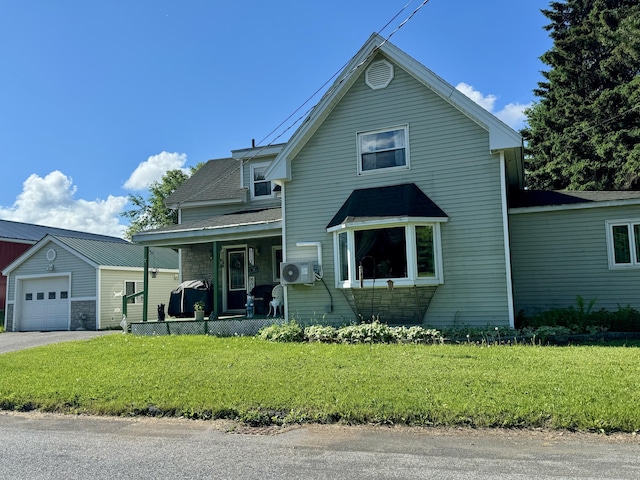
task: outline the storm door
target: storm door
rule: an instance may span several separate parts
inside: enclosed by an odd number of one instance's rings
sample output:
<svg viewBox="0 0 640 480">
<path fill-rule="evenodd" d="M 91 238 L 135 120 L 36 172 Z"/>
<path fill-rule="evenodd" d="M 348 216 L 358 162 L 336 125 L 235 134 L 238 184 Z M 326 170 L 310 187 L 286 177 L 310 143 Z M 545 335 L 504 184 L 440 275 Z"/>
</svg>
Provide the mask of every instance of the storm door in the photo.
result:
<svg viewBox="0 0 640 480">
<path fill-rule="evenodd" d="M 246 247 L 239 249 L 231 249 L 227 250 L 227 279 L 226 277 L 227 290 L 226 295 L 227 301 L 226 309 L 229 311 L 245 310 L 247 286 L 246 284 L 247 278 Z"/>
</svg>

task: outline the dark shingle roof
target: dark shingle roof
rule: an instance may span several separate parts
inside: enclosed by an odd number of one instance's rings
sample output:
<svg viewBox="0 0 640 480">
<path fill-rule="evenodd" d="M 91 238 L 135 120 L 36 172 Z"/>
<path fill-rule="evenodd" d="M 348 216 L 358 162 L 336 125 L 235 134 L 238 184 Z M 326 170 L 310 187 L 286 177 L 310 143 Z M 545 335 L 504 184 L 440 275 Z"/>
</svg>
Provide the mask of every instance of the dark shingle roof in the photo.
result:
<svg viewBox="0 0 640 480">
<path fill-rule="evenodd" d="M 105 241 L 90 239 L 55 236 L 54 238 L 60 242 L 96 264 L 104 266 L 113 266 L 139 268 L 144 267 L 144 247 L 136 244 Z M 150 247 L 149 252 L 149 268 L 174 269 L 178 269 L 178 253 L 170 248 Z"/>
<path fill-rule="evenodd" d="M 78 238 L 83 238 L 100 240 L 123 243 L 129 243 L 121 238 L 108 236 L 53 227 L 11 221 L 7 220 L 0 220 L 0 239 L 17 240 L 35 243 L 48 234 L 55 235 Z"/>
<path fill-rule="evenodd" d="M 414 183 L 354 190 L 333 218 L 326 228 L 330 228 L 348 222 L 378 218 L 412 217 L 435 218 L 447 218 L 446 214 L 415 185 Z"/>
<path fill-rule="evenodd" d="M 554 191 L 532 190 L 518 190 L 510 192 L 509 203 L 509 207 L 516 208 L 568 205 L 575 204 L 585 204 L 589 203 L 640 199 L 640 191 L 580 191 L 558 190 Z"/>
<path fill-rule="evenodd" d="M 220 200 L 242 200 L 248 189 L 240 187 L 240 172 L 241 160 L 230 158 L 209 160 L 174 192 L 166 198 L 166 205 L 173 206 L 189 202 L 202 202 Z"/>
</svg>

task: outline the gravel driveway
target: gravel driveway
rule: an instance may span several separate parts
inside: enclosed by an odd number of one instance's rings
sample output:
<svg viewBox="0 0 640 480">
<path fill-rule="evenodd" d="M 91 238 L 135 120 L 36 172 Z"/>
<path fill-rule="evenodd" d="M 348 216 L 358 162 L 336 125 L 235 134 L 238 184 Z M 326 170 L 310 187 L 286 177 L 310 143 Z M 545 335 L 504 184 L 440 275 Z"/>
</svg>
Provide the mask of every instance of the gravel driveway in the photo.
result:
<svg viewBox="0 0 640 480">
<path fill-rule="evenodd" d="M 34 347 L 48 344 L 68 341 L 81 340 L 112 334 L 122 334 L 121 330 L 108 330 L 106 331 L 66 331 L 44 332 L 8 332 L 0 333 L 0 354 Z"/>
</svg>

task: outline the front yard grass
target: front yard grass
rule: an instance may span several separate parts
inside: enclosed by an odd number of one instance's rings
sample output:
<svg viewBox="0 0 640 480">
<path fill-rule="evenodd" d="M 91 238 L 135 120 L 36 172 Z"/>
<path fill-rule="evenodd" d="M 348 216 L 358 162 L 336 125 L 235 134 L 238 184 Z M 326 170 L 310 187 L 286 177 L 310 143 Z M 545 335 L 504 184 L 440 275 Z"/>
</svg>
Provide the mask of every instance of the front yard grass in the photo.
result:
<svg viewBox="0 0 640 480">
<path fill-rule="evenodd" d="M 7 410 L 28 410 L 105 415 L 160 415 L 196 418 L 235 418 L 251 424 L 310 422 L 379 423 L 414 425 L 494 427 L 536 427 L 609 432 L 637 432 L 640 428 L 640 348 L 593 346 L 570 347 L 443 345 L 352 345 L 309 343 L 275 343 L 248 337 L 222 338 L 199 336 L 140 337 L 116 334 L 81 342 L 64 343 L 0 355 L 0 408 Z"/>
</svg>

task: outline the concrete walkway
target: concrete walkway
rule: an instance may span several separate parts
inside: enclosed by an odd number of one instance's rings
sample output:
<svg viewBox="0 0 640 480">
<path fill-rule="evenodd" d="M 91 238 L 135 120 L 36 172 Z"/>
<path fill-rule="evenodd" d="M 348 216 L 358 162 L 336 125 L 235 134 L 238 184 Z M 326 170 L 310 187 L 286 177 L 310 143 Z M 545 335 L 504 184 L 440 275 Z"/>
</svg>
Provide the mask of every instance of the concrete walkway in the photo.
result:
<svg viewBox="0 0 640 480">
<path fill-rule="evenodd" d="M 110 334 L 122 334 L 121 330 L 108 330 L 106 331 L 66 331 L 44 332 L 8 332 L 0 333 L 0 354 L 8 352 L 26 349 L 48 344 L 87 339 Z"/>
</svg>

